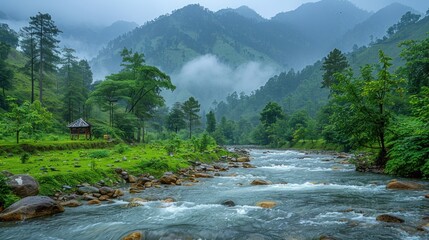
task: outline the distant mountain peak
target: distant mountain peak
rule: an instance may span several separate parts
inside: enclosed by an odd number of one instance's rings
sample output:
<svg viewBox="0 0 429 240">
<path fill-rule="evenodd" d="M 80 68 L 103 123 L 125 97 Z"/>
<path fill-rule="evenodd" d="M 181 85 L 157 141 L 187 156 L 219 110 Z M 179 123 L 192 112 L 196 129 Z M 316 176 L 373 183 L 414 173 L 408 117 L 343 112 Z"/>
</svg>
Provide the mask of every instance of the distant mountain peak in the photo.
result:
<svg viewBox="0 0 429 240">
<path fill-rule="evenodd" d="M 243 17 L 250 19 L 255 20 L 258 22 L 266 21 L 266 19 L 264 18 L 255 11 L 247 6 L 243 5 L 235 9 L 230 8 L 224 9 L 218 11 L 217 14 L 223 14 L 232 12 L 237 14 Z"/>
</svg>

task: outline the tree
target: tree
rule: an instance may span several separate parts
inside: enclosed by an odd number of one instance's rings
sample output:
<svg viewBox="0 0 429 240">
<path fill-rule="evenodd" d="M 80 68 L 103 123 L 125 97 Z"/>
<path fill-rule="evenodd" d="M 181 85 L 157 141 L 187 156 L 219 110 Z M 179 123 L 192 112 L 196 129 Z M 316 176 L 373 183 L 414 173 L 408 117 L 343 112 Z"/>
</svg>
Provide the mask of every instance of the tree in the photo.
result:
<svg viewBox="0 0 429 240">
<path fill-rule="evenodd" d="M 421 15 L 415 14 L 409 11 L 402 16 L 399 22 L 388 28 L 387 33 L 390 36 L 401 30 L 406 28 L 408 26 L 415 23 L 420 19 Z"/>
<path fill-rule="evenodd" d="M 0 42 L 4 43 L 10 46 L 11 47 L 16 48 L 18 44 L 18 34 L 12 29 L 10 29 L 8 25 L 3 23 L 0 23 Z"/>
<path fill-rule="evenodd" d="M 24 54 L 28 59 L 28 60 L 25 67 L 30 69 L 29 76 L 30 74 L 31 84 L 31 103 L 33 103 L 35 99 L 35 75 L 34 75 L 36 68 L 36 60 L 38 56 L 36 38 L 35 40 L 36 29 L 31 27 L 32 26 L 27 26 L 22 29 L 20 34 L 22 39 L 20 44 Z"/>
<path fill-rule="evenodd" d="M 167 128 L 170 130 L 175 132 L 176 133 L 181 129 L 185 128 L 186 127 L 186 123 L 184 119 L 185 117 L 185 115 L 182 109 L 182 105 L 178 102 L 176 102 L 173 106 L 171 110 L 168 115 L 167 120 Z"/>
<path fill-rule="evenodd" d="M 342 72 L 349 67 L 349 64 L 345 55 L 339 50 L 335 48 L 335 49 L 330 52 L 323 60 L 322 70 L 324 71 L 323 75 L 322 88 L 326 88 L 324 87 L 330 88 L 330 89 L 332 93 L 331 86 L 337 83 L 338 81 L 335 77 L 336 72 L 337 73 L 341 73 Z"/>
<path fill-rule="evenodd" d="M 215 132 L 216 128 L 216 120 L 215 115 L 213 111 L 210 111 L 207 115 L 206 113 L 207 124 L 206 131 L 211 134 Z"/>
<path fill-rule="evenodd" d="M 379 55 L 380 69 L 375 77 L 373 76 L 374 66 L 367 65 L 361 69 L 361 78 L 354 78 L 350 69 L 344 74 L 335 74 L 339 84 L 332 85 L 335 92 L 331 102 L 334 106 L 334 112 L 330 119 L 335 129 L 349 138 L 349 140 L 354 147 L 366 146 L 371 148 L 373 141 L 378 144 L 379 153 L 376 160 L 378 166 L 385 166 L 387 160 L 386 133 L 392 118 L 392 112 L 390 109 L 392 96 L 400 90 L 399 86 L 401 81 L 389 72 L 391 64 L 391 59 L 380 50 Z"/>
<path fill-rule="evenodd" d="M 404 77 L 408 80 L 407 86 L 409 93 L 414 94 L 418 94 L 423 86 L 429 87 L 429 37 L 421 41 L 407 40 L 399 45 L 405 47 L 401 53 L 401 56 L 406 62 L 405 66 L 400 68 L 400 71 Z"/>
<path fill-rule="evenodd" d="M 37 66 L 39 74 L 38 78 L 39 86 L 39 100 L 42 104 L 43 100 L 43 84 L 45 80 L 45 72 L 51 72 L 56 70 L 56 64 L 59 60 L 58 53 L 58 46 L 59 40 L 56 38 L 61 31 L 57 28 L 54 22 L 49 14 L 43 14 L 39 12 L 36 16 L 30 17 L 29 27 L 23 28 L 26 37 L 29 37 L 25 41 L 29 42 L 30 51 L 34 46 L 37 53 Z M 35 56 L 34 51 L 31 55 L 30 60 Z"/>
<path fill-rule="evenodd" d="M 5 105 L 6 96 L 5 91 L 6 89 L 10 89 L 12 86 L 12 80 L 14 75 L 12 70 L 7 66 L 6 60 L 8 56 L 10 48 L 9 45 L 4 43 L 0 42 L 0 87 L 2 90 L 2 96 L 0 100 L 0 106 L 4 108 L 5 108 L 6 104 Z"/>
<path fill-rule="evenodd" d="M 283 111 L 280 105 L 274 102 L 269 102 L 264 108 L 260 114 L 261 115 L 260 119 L 261 123 L 265 126 L 268 126 L 274 124 L 278 119 L 282 119 L 284 116 Z"/>
<path fill-rule="evenodd" d="M 19 105 L 16 103 L 15 99 L 9 99 L 10 105 L 11 110 L 5 114 L 5 123 L 3 123 L 6 130 L 16 133 L 16 142 L 18 145 L 20 138 L 20 132 L 26 132 L 33 133 L 36 129 L 41 130 L 46 128 L 51 124 L 52 114 L 48 111 L 37 101 L 33 103 L 26 101 L 23 104 Z"/>
<path fill-rule="evenodd" d="M 190 97 L 188 100 L 183 103 L 182 108 L 183 111 L 185 115 L 186 120 L 188 124 L 189 132 L 189 139 L 193 138 L 192 137 L 192 126 L 198 124 L 199 122 L 199 118 L 200 118 L 198 114 L 200 110 L 200 105 L 198 101 L 193 97 Z"/>
</svg>

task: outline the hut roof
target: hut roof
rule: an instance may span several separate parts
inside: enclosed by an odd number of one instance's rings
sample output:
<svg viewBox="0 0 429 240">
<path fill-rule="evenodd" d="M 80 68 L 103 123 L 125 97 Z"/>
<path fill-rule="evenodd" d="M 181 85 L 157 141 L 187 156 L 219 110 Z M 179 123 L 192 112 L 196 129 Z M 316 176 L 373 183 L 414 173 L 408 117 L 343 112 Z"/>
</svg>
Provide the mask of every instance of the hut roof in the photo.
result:
<svg viewBox="0 0 429 240">
<path fill-rule="evenodd" d="M 91 125 L 81 118 L 79 118 L 79 119 L 71 123 L 66 127 L 71 128 L 75 128 L 86 127 L 90 127 Z"/>
</svg>

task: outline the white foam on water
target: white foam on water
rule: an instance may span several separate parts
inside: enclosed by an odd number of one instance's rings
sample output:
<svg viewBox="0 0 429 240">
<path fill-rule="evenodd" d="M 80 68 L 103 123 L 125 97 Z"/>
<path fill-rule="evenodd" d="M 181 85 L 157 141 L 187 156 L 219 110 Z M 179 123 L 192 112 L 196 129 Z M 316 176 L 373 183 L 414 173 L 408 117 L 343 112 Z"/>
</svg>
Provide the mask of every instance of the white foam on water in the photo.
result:
<svg viewBox="0 0 429 240">
<path fill-rule="evenodd" d="M 271 185 L 253 186 L 252 191 L 278 191 L 289 190 L 294 191 L 307 190 L 330 189 L 343 189 L 357 191 L 375 192 L 379 192 L 386 191 L 385 186 L 379 185 L 381 186 L 367 185 L 362 186 L 352 185 L 345 185 L 326 183 L 320 183 L 306 182 L 302 184 L 287 183 L 289 184 L 275 184 Z"/>
<path fill-rule="evenodd" d="M 319 222 L 310 220 L 301 220 L 299 223 L 303 225 L 311 225 L 315 226 L 326 225 L 343 225 L 347 223 L 348 222 L 340 221 L 323 221 Z"/>
<path fill-rule="evenodd" d="M 230 209 L 235 210 L 237 214 L 242 215 L 246 215 L 249 211 L 257 209 L 259 209 L 259 207 L 255 206 L 244 205 L 240 206 L 236 206 Z"/>
<path fill-rule="evenodd" d="M 106 227 L 106 228 L 111 226 L 125 224 L 125 222 L 100 222 L 96 223 L 87 225 L 81 225 L 74 228 L 73 229 L 72 231 L 75 232 L 79 232 L 88 230 L 94 227 L 100 228 L 101 227 Z"/>
</svg>

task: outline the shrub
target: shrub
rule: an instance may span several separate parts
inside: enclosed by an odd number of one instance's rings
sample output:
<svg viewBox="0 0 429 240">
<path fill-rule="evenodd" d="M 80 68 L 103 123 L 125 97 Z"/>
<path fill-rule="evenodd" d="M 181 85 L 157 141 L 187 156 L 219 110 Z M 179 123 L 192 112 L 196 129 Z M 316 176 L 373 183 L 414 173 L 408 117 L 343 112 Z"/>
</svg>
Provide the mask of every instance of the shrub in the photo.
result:
<svg viewBox="0 0 429 240">
<path fill-rule="evenodd" d="M 129 150 L 129 149 L 128 145 L 124 144 L 121 143 L 121 144 L 116 145 L 115 148 L 115 152 L 120 153 L 118 154 L 122 154 Z"/>
<path fill-rule="evenodd" d="M 98 150 L 94 151 L 90 153 L 89 152 L 89 157 L 94 158 L 104 158 L 109 156 L 109 151 L 105 150 Z"/>
<path fill-rule="evenodd" d="M 20 159 L 22 164 L 23 164 L 27 163 L 31 155 L 27 152 L 25 152 L 21 155 Z"/>
<path fill-rule="evenodd" d="M 152 170 L 159 171 L 164 171 L 169 169 L 169 166 L 167 162 L 163 160 L 155 159 L 153 159 L 148 161 L 143 161 L 137 166 L 143 170 L 148 171 Z"/>
</svg>

